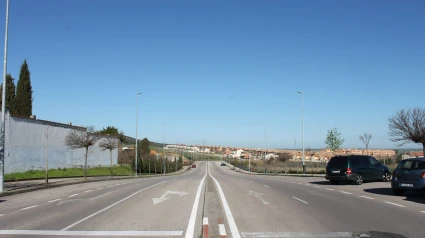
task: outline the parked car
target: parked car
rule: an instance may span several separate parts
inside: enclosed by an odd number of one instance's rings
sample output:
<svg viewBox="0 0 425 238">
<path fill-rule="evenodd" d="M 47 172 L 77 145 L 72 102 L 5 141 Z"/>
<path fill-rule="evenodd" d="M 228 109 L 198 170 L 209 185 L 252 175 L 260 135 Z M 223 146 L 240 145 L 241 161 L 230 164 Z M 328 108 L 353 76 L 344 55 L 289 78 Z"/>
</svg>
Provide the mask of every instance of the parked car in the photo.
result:
<svg viewBox="0 0 425 238">
<path fill-rule="evenodd" d="M 406 190 L 425 190 L 425 160 L 424 156 L 419 158 L 412 158 L 401 161 L 393 172 L 392 177 L 391 185 L 393 194 L 398 196 L 403 194 Z"/>
<path fill-rule="evenodd" d="M 194 164 L 193 163 L 192 168 L 196 168 L 196 165 Z"/>
<path fill-rule="evenodd" d="M 389 168 L 383 165 L 373 157 L 364 155 L 349 155 L 345 156 L 336 156 L 331 158 L 327 165 L 326 170 L 326 174 L 325 178 L 335 185 L 342 181 L 350 181 L 357 185 L 361 185 L 365 181 L 377 181 L 379 180 L 387 182 L 391 180 L 391 174 Z"/>
<path fill-rule="evenodd" d="M 220 167 L 221 166 L 226 166 L 226 164 L 225 163 L 221 163 Z"/>
</svg>

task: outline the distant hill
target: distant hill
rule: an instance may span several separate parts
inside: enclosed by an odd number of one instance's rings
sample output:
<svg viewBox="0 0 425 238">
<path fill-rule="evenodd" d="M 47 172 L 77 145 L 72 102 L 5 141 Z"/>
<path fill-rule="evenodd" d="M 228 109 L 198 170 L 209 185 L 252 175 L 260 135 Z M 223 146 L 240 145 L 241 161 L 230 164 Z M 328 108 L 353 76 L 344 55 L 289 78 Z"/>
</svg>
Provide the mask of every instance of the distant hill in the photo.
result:
<svg viewBox="0 0 425 238">
<path fill-rule="evenodd" d="M 125 137 L 125 140 L 124 140 L 123 144 L 130 145 L 134 145 L 135 143 L 135 138 L 127 136 L 123 136 Z M 158 143 L 156 142 L 150 141 L 150 146 L 161 147 L 164 145 L 162 143 Z M 142 138 L 138 138 L 138 140 L 144 139 Z M 167 145 L 166 143 L 165 145 Z"/>
</svg>

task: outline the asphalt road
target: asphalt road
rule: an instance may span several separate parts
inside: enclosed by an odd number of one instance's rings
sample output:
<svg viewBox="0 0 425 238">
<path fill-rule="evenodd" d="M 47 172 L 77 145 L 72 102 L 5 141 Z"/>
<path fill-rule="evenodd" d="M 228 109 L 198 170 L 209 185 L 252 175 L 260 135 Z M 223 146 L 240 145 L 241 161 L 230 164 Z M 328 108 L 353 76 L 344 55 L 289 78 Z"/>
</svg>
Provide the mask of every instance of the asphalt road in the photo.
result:
<svg viewBox="0 0 425 238">
<path fill-rule="evenodd" d="M 91 237 L 95 236 L 124 237 L 200 237 L 260 237 L 354 237 L 358 234 L 369 234 L 369 237 L 392 237 L 390 236 L 376 236 L 369 231 L 389 232 L 414 238 L 425 237 L 425 196 L 413 193 L 406 197 L 392 197 L 389 183 L 377 182 L 366 183 L 360 186 L 348 185 L 331 185 L 322 178 L 306 178 L 241 174 L 217 162 L 198 162 L 197 167 L 181 175 L 131 179 L 119 181 L 103 181 L 72 185 L 8 196 L 0 197 L 0 237 Z"/>
</svg>

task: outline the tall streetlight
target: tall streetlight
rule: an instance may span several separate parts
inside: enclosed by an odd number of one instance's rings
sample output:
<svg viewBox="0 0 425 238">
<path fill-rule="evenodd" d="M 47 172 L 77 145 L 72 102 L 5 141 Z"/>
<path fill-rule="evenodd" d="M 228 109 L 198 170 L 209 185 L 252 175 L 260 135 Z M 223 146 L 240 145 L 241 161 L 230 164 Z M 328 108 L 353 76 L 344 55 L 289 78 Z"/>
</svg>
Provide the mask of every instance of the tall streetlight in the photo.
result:
<svg viewBox="0 0 425 238">
<path fill-rule="evenodd" d="M 302 102 L 302 158 L 303 170 L 303 174 L 307 173 L 306 172 L 305 160 L 304 147 L 304 101 L 303 92 L 299 91 L 298 93 L 301 94 Z"/>
<path fill-rule="evenodd" d="M 4 60 L 3 79 L 2 98 L 1 113 L 1 117 L 0 140 L 0 193 L 4 192 L 3 191 L 4 181 L 4 171 L 5 149 L 5 126 L 6 94 L 6 81 L 7 61 L 7 57 L 8 35 L 8 24 L 9 14 L 8 16 L 9 10 L 9 0 L 7 0 L 6 3 L 6 21 L 5 32 L 4 53 Z"/>
<path fill-rule="evenodd" d="M 164 140 L 165 136 L 165 128 L 166 124 L 163 124 L 163 169 L 164 173 L 162 174 L 166 175 L 166 171 L 165 160 L 166 159 L 165 156 L 165 150 L 164 152 L 165 146 L 165 138 Z"/>
<path fill-rule="evenodd" d="M 138 95 L 142 94 L 139 91 L 136 95 L 136 136 L 135 141 L 136 139 L 135 150 L 135 175 L 137 178 L 138 174 L 138 156 L 138 142 L 137 144 L 138 136 Z"/>
<path fill-rule="evenodd" d="M 266 125 L 267 124 L 263 123 L 264 127 L 264 138 L 265 144 L 264 159 L 264 164 L 266 169 L 265 169 L 266 171 L 265 172 L 267 171 L 266 164 L 266 149 L 267 145 L 266 138 Z"/>
</svg>

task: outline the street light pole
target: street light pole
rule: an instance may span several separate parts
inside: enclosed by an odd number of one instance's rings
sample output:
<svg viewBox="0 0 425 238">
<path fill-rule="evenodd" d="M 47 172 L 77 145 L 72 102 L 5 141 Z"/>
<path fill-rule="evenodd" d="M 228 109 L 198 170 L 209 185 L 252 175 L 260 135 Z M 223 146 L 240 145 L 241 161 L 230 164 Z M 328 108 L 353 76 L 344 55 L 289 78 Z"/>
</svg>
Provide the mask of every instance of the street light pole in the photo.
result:
<svg viewBox="0 0 425 238">
<path fill-rule="evenodd" d="M 165 150 L 164 152 L 165 146 L 165 138 L 164 140 L 165 136 L 165 128 L 166 124 L 163 124 L 163 169 L 164 173 L 162 174 L 166 175 L 165 158 L 166 160 L 165 155 Z"/>
<path fill-rule="evenodd" d="M 304 101 L 303 92 L 300 91 L 297 93 L 301 94 L 302 100 L 302 158 L 303 170 L 303 174 L 307 173 L 306 172 L 305 160 L 304 145 Z"/>
<path fill-rule="evenodd" d="M 135 141 L 136 139 L 135 150 L 135 177 L 139 176 L 138 175 L 138 157 L 138 142 L 137 144 L 138 136 L 138 95 L 142 94 L 139 91 L 136 95 L 136 136 Z"/>
<path fill-rule="evenodd" d="M 264 161 L 265 171 L 266 169 L 265 173 L 267 171 L 266 164 L 266 149 L 267 145 L 266 136 L 266 125 L 267 124 L 263 123 L 264 127 L 264 134 L 265 146 L 264 157 Z"/>
<path fill-rule="evenodd" d="M 4 187 L 4 172 L 5 150 L 5 121 L 6 99 L 6 83 L 7 61 L 7 54 L 8 38 L 8 34 L 9 4 L 9 0 L 6 0 L 6 22 L 5 31 L 4 54 L 4 58 L 3 79 L 2 98 L 1 113 L 1 117 L 0 140 L 0 193 L 3 193 Z"/>
</svg>

